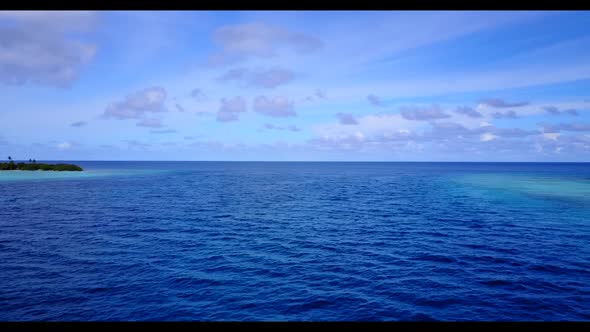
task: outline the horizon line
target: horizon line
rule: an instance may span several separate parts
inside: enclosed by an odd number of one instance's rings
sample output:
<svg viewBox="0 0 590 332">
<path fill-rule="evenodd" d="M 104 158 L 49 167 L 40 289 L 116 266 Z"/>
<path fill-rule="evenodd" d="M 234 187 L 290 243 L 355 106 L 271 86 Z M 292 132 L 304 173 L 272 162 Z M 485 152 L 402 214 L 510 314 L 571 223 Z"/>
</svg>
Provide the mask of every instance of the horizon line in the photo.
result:
<svg viewBox="0 0 590 332">
<path fill-rule="evenodd" d="M 590 161 L 438 161 L 434 160 L 430 161 L 386 161 L 372 160 L 364 161 L 342 160 L 324 160 L 326 161 L 318 160 L 105 160 L 107 159 L 101 160 L 97 159 L 91 160 L 61 159 L 43 159 L 35 161 L 76 162 L 261 162 L 306 163 L 590 163 Z M 28 162 L 28 160 L 12 159 L 14 161 L 21 161 Z"/>
</svg>

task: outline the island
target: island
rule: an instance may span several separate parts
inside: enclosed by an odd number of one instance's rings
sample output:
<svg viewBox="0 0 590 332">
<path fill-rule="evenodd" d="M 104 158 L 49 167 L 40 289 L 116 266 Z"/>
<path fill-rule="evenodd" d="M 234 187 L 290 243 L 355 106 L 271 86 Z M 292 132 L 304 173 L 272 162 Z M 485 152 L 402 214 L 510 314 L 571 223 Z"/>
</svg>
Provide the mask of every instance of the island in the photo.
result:
<svg viewBox="0 0 590 332">
<path fill-rule="evenodd" d="M 39 170 L 44 171 L 83 171 L 82 167 L 72 164 L 55 164 L 37 163 L 37 161 L 32 159 L 29 160 L 29 163 L 21 162 L 15 163 L 10 156 L 8 158 L 9 162 L 0 162 L 0 171 L 5 170 L 35 171 Z"/>
</svg>

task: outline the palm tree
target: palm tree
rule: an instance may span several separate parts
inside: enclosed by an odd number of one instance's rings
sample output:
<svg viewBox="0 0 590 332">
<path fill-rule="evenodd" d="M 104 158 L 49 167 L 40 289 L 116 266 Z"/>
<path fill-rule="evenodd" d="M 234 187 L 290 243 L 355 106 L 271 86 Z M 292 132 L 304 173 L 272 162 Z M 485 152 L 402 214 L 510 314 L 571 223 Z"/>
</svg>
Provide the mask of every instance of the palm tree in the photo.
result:
<svg viewBox="0 0 590 332">
<path fill-rule="evenodd" d="M 9 163 L 9 169 L 14 170 L 12 169 L 16 169 L 15 168 L 14 162 L 10 156 L 8 157 Z"/>
</svg>

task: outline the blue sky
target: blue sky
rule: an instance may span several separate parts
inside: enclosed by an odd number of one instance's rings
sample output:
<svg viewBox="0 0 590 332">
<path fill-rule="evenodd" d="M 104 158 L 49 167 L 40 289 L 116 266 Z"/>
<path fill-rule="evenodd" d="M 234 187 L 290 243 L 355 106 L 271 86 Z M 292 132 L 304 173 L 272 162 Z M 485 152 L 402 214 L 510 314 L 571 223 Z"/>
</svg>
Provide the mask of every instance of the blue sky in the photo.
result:
<svg viewBox="0 0 590 332">
<path fill-rule="evenodd" d="M 15 159 L 86 160 L 246 160 L 425 161 L 590 161 L 590 12 L 430 11 L 314 11 L 223 11 L 17 12 L 5 11 L 0 13 L 0 152 Z"/>
</svg>

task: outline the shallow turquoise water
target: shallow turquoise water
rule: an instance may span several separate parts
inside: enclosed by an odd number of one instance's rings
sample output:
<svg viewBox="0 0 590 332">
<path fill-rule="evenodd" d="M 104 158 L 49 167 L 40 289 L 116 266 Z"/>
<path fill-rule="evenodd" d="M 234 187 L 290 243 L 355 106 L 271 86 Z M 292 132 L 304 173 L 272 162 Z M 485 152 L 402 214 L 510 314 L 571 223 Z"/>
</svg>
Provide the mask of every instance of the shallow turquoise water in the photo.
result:
<svg viewBox="0 0 590 332">
<path fill-rule="evenodd" d="M 93 168 L 79 172 L 73 172 L 65 171 L 61 172 L 53 171 L 0 171 L 0 182 L 16 182 L 23 181 L 28 182 L 33 181 L 49 181 L 72 180 L 78 180 L 93 179 L 102 177 L 123 176 L 131 176 L 155 174 L 167 171 L 165 170 L 154 170 L 150 169 L 146 170 L 134 169 L 91 169 Z"/>
<path fill-rule="evenodd" d="M 565 176 L 557 176 L 526 174 L 506 174 L 484 173 L 482 174 L 467 174 L 454 177 L 454 179 L 458 184 L 475 188 L 484 189 L 488 189 L 510 193 L 528 195 L 532 197 L 551 199 L 566 199 L 589 203 L 590 201 L 590 178 L 580 177 L 575 177 L 571 175 Z"/>
</svg>

